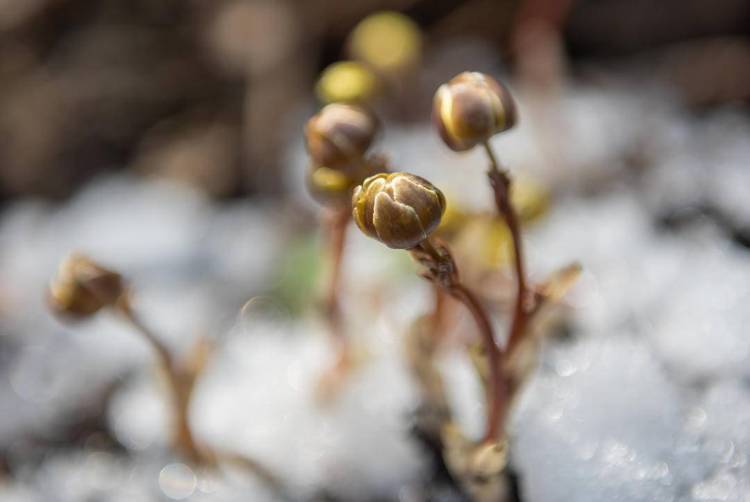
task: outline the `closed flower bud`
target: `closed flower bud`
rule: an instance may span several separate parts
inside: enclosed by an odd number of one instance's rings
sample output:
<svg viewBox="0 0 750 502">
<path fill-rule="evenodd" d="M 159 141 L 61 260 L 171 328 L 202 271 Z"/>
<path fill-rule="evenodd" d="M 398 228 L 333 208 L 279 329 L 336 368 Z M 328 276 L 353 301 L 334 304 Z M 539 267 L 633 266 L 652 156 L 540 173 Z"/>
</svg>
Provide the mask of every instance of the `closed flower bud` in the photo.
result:
<svg viewBox="0 0 750 502">
<path fill-rule="evenodd" d="M 443 141 L 454 151 L 465 151 L 514 126 L 516 119 L 515 103 L 507 89 L 493 78 L 478 72 L 463 72 L 439 87 L 435 95 L 433 105 L 433 120 Z"/>
<path fill-rule="evenodd" d="M 378 124 L 375 117 L 359 106 L 337 103 L 333 103 L 326 106 L 308 121 L 305 132 L 307 150 L 314 164 L 335 168 L 348 165 L 361 160 L 373 141 L 378 130 Z"/>
<path fill-rule="evenodd" d="M 322 166 L 320 167 L 311 167 L 308 172 L 307 179 L 307 185 L 311 194 L 316 201 L 326 206 L 340 206 L 348 204 L 351 202 L 352 191 L 359 181 L 349 170 L 332 169 L 327 167 Z"/>
<path fill-rule="evenodd" d="M 325 103 L 343 102 L 348 103 L 366 103 L 373 99 L 377 91 L 378 85 L 376 77 L 367 67 L 360 63 L 352 61 L 341 61 L 332 64 L 323 71 L 316 86 L 316 93 L 321 101 Z"/>
<path fill-rule="evenodd" d="M 120 274 L 102 267 L 87 257 L 77 254 L 72 254 L 61 263 L 56 276 L 50 283 L 48 297 L 50 306 L 55 313 L 81 318 L 91 316 L 104 307 L 113 306 L 124 294 L 124 282 Z"/>
<path fill-rule="evenodd" d="M 369 15 L 355 27 L 350 36 L 349 43 L 349 51 L 355 59 L 362 61 L 379 72 L 386 73 L 394 73 L 414 66 L 420 61 L 422 46 L 422 36 L 418 25 L 408 17 L 400 13 L 392 11 L 383 11 Z"/>
<path fill-rule="evenodd" d="M 431 232 L 438 226 L 446 206 L 446 202 L 442 193 L 427 180 L 408 173 L 381 173 L 366 179 L 360 186 L 356 187 L 352 199 L 354 220 L 365 235 L 379 240 L 391 248 L 412 249 L 428 237 Z"/>
</svg>

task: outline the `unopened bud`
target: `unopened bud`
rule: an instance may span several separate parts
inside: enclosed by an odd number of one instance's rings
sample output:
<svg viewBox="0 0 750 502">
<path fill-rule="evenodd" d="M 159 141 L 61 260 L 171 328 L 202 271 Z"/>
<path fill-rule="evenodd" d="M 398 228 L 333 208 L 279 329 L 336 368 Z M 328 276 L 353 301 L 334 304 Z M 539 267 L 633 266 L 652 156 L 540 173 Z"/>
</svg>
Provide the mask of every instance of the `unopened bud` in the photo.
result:
<svg viewBox="0 0 750 502">
<path fill-rule="evenodd" d="M 358 162 L 362 159 L 376 136 L 378 129 L 378 124 L 374 116 L 359 106 L 337 103 L 333 103 L 326 106 L 308 121 L 305 132 L 307 150 L 314 164 L 331 168 L 337 168 Z"/>
<path fill-rule="evenodd" d="M 349 51 L 355 58 L 384 73 L 393 73 L 416 65 L 420 58 L 422 46 L 422 36 L 418 25 L 408 17 L 400 13 L 392 11 L 383 11 L 369 15 L 359 23 L 351 33 L 349 43 Z"/>
<path fill-rule="evenodd" d="M 325 206 L 340 206 L 348 204 L 351 202 L 352 191 L 359 181 L 349 170 L 332 169 L 327 167 L 322 166 L 320 167 L 312 167 L 308 170 L 307 179 L 307 185 L 311 194 L 316 201 Z"/>
<path fill-rule="evenodd" d="M 377 93 L 378 84 L 375 75 L 367 67 L 360 63 L 352 61 L 342 61 L 331 64 L 323 71 L 316 85 L 316 93 L 321 101 L 325 103 L 341 102 L 346 103 L 366 103 L 371 101 Z"/>
<path fill-rule="evenodd" d="M 382 173 L 368 178 L 359 186 L 355 188 L 352 200 L 354 219 L 361 231 L 371 237 L 379 240 L 391 248 L 411 249 L 427 238 L 432 231 L 438 226 L 446 206 L 446 202 L 442 193 L 428 181 L 420 177 L 406 173 Z"/>
<path fill-rule="evenodd" d="M 91 316 L 104 307 L 113 306 L 122 296 L 124 292 L 124 282 L 120 274 L 101 266 L 92 260 L 79 254 L 72 254 L 61 263 L 55 277 L 51 282 L 49 288 L 49 304 L 53 311 L 58 314 L 81 318 Z"/>
<path fill-rule="evenodd" d="M 435 95 L 433 105 L 433 120 L 443 141 L 454 151 L 465 151 L 514 126 L 516 119 L 515 104 L 509 92 L 505 87 L 490 76 L 477 72 L 463 72 L 439 87 Z"/>
</svg>

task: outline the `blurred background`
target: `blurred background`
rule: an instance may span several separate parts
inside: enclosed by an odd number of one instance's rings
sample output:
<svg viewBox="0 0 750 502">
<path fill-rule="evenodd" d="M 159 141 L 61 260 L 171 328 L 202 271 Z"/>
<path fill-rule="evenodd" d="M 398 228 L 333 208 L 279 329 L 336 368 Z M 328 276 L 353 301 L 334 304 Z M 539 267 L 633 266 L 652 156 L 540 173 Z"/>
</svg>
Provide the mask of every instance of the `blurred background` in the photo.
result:
<svg viewBox="0 0 750 502">
<path fill-rule="evenodd" d="M 283 193 L 284 145 L 301 130 L 301 118 L 315 105 L 314 86 L 322 69 L 335 61 L 352 58 L 346 42 L 355 25 L 371 12 L 389 8 L 405 14 L 417 24 L 424 42 L 414 82 L 401 91 L 412 93 L 411 108 L 397 119 L 424 119 L 434 89 L 447 76 L 469 67 L 495 67 L 539 82 L 572 76 L 600 82 L 614 74 L 630 78 L 638 88 L 661 83 L 673 89 L 692 112 L 748 100 L 748 4 L 742 0 L 649 2 L 595 1 L 493 1 L 383 2 L 115 1 L 36 0 L 4 3 L 0 11 L 2 168 L 0 189 L 4 200 L 29 195 L 59 199 L 68 196 L 98 173 L 127 170 L 147 177 L 164 177 L 183 180 L 218 198 Z"/>
<path fill-rule="evenodd" d="M 455 154 L 442 145 L 429 122 L 434 89 L 464 69 L 488 72 L 508 84 L 520 108 L 519 125 L 494 143 L 501 158 L 529 188 L 528 265 L 535 280 L 576 259 L 585 270 L 566 308 L 564 329 L 550 342 L 516 417 L 512 462 L 520 484 L 520 500 L 749 500 L 750 336 L 750 3 L 745 0 L 357 0 L 0 0 L 0 500 L 17 501 L 172 500 L 273 500 L 257 487 L 203 475 L 168 453 L 167 413 L 148 348 L 121 323 L 105 316 L 84 323 L 64 324 L 47 313 L 45 289 L 59 262 L 70 251 L 82 251 L 123 273 L 134 286 L 136 307 L 176 354 L 189 354 L 198 339 L 209 338 L 220 348 L 197 391 L 191 413 L 200 437 L 253 454 L 281 473 L 299 500 L 462 500 L 428 494 L 429 470 L 408 435 L 407 417 L 416 398 L 400 358 L 397 334 L 412 317 L 429 306 L 429 291 L 413 277 L 410 261 L 351 233 L 343 281 L 351 330 L 370 340 L 372 361 L 332 413 L 313 409 L 310 382 L 330 356 L 324 336 L 304 336 L 325 331 L 316 312 L 321 276 L 320 208 L 305 191 L 304 122 L 324 103 L 364 95 L 385 126 L 377 148 L 396 168 L 429 177 L 465 212 L 491 210 L 480 153 Z M 472 431 L 482 422 L 468 362 L 449 358 L 445 363 L 461 418 Z M 455 242 L 458 257 L 500 242 L 473 233 Z M 481 263 L 503 268 L 508 256 L 488 248 Z"/>
</svg>

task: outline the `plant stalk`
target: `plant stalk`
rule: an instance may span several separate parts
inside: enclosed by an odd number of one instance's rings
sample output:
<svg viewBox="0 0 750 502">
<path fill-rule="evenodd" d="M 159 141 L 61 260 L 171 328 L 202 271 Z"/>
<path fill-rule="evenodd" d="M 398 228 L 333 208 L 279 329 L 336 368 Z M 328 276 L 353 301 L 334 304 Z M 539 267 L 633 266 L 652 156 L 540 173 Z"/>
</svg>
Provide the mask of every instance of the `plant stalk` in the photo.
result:
<svg viewBox="0 0 750 502">
<path fill-rule="evenodd" d="M 173 410 L 173 417 L 175 428 L 172 439 L 175 449 L 194 462 L 199 463 L 205 460 L 203 453 L 196 444 L 189 420 L 189 410 L 190 390 L 181 378 L 174 360 L 168 349 L 159 339 L 142 321 L 133 311 L 128 301 L 124 300 L 118 303 L 117 310 L 132 327 L 143 337 L 156 353 L 158 361 L 166 376 L 172 400 Z"/>
<path fill-rule="evenodd" d="M 483 441 L 493 441 L 498 438 L 500 425 L 503 418 L 507 396 L 505 381 L 500 371 L 501 353 L 495 341 L 494 332 L 491 322 L 484 308 L 473 293 L 460 282 L 453 260 L 444 248 L 442 253 L 436 249 L 428 238 L 417 246 L 420 251 L 426 254 L 435 265 L 431 269 L 431 279 L 449 294 L 465 305 L 471 314 L 480 332 L 487 356 L 489 369 L 487 420 Z"/>
<path fill-rule="evenodd" d="M 487 173 L 491 185 L 493 189 L 496 206 L 499 213 L 505 221 L 510 231 L 513 243 L 514 257 L 514 265 L 516 280 L 516 295 L 513 315 L 504 353 L 509 358 L 520 341 L 522 340 L 528 318 L 525 304 L 528 294 L 524 263 L 524 259 L 519 220 L 515 210 L 512 205 L 510 194 L 511 180 L 507 170 L 501 168 L 499 163 L 490 144 L 487 140 L 483 145 L 490 162 L 490 168 Z"/>
</svg>

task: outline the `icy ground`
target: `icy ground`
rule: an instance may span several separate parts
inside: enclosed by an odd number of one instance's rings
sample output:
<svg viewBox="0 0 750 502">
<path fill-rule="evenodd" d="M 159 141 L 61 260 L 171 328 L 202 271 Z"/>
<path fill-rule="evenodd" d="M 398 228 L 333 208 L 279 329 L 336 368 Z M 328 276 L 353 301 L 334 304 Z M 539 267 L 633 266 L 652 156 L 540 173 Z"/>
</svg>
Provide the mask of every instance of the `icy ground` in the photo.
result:
<svg viewBox="0 0 750 502">
<path fill-rule="evenodd" d="M 179 186 L 113 178 L 96 181 L 62 208 L 26 200 L 6 209 L 0 223 L 0 449 L 14 477 L 0 480 L 0 501 L 158 500 L 264 500 L 271 496 L 237 474 L 226 481 L 194 472 L 166 452 L 165 411 L 147 348 L 120 323 L 104 316 L 80 325 L 61 325 L 45 312 L 43 291 L 60 258 L 72 249 L 82 251 L 132 277 L 138 309 L 175 351 L 184 351 L 197 335 L 221 336 L 221 349 L 198 386 L 191 414 L 201 440 L 256 456 L 282 475 L 299 499 L 326 493 L 347 501 L 381 497 L 410 501 L 426 464 L 407 433 L 416 393 L 399 356 L 399 335 L 411 319 L 429 307 L 429 292 L 397 255 L 353 232 L 347 260 L 345 312 L 363 353 L 361 366 L 336 403 L 322 409 L 313 398 L 316 377 L 331 358 L 323 326 L 309 313 L 296 318 L 275 302 L 237 314 L 247 299 L 273 290 L 277 267 L 295 241 L 288 213 L 270 204 L 213 203 Z M 546 341 L 540 366 L 527 388 L 512 421 L 512 460 L 526 501 L 750 501 L 750 332 L 750 253 L 736 233 L 750 222 L 750 120 L 729 110 L 696 120 L 658 95 L 639 95 L 581 89 L 566 95 L 556 112 L 570 122 L 549 156 L 536 147 L 549 136 L 534 121 L 495 141 L 500 157 L 517 172 L 527 173 L 552 187 L 554 198 L 549 215 L 525 233 L 531 276 L 537 279 L 575 259 L 584 264 L 584 275 L 569 297 L 571 326 L 568 337 Z M 479 152 L 460 156 L 446 150 L 431 130 L 423 127 L 386 131 L 381 149 L 390 153 L 395 167 L 426 176 L 466 206 L 490 208 Z M 464 356 L 449 353 L 443 363 L 460 420 L 472 431 L 482 425 L 477 387 Z M 59 443 L 70 425 L 104 402 L 104 425 L 129 454 L 103 446 L 96 434 L 73 446 Z M 299 183 L 304 161 L 295 147 L 290 178 Z M 381 308 L 355 320 L 364 303 Z"/>
</svg>

